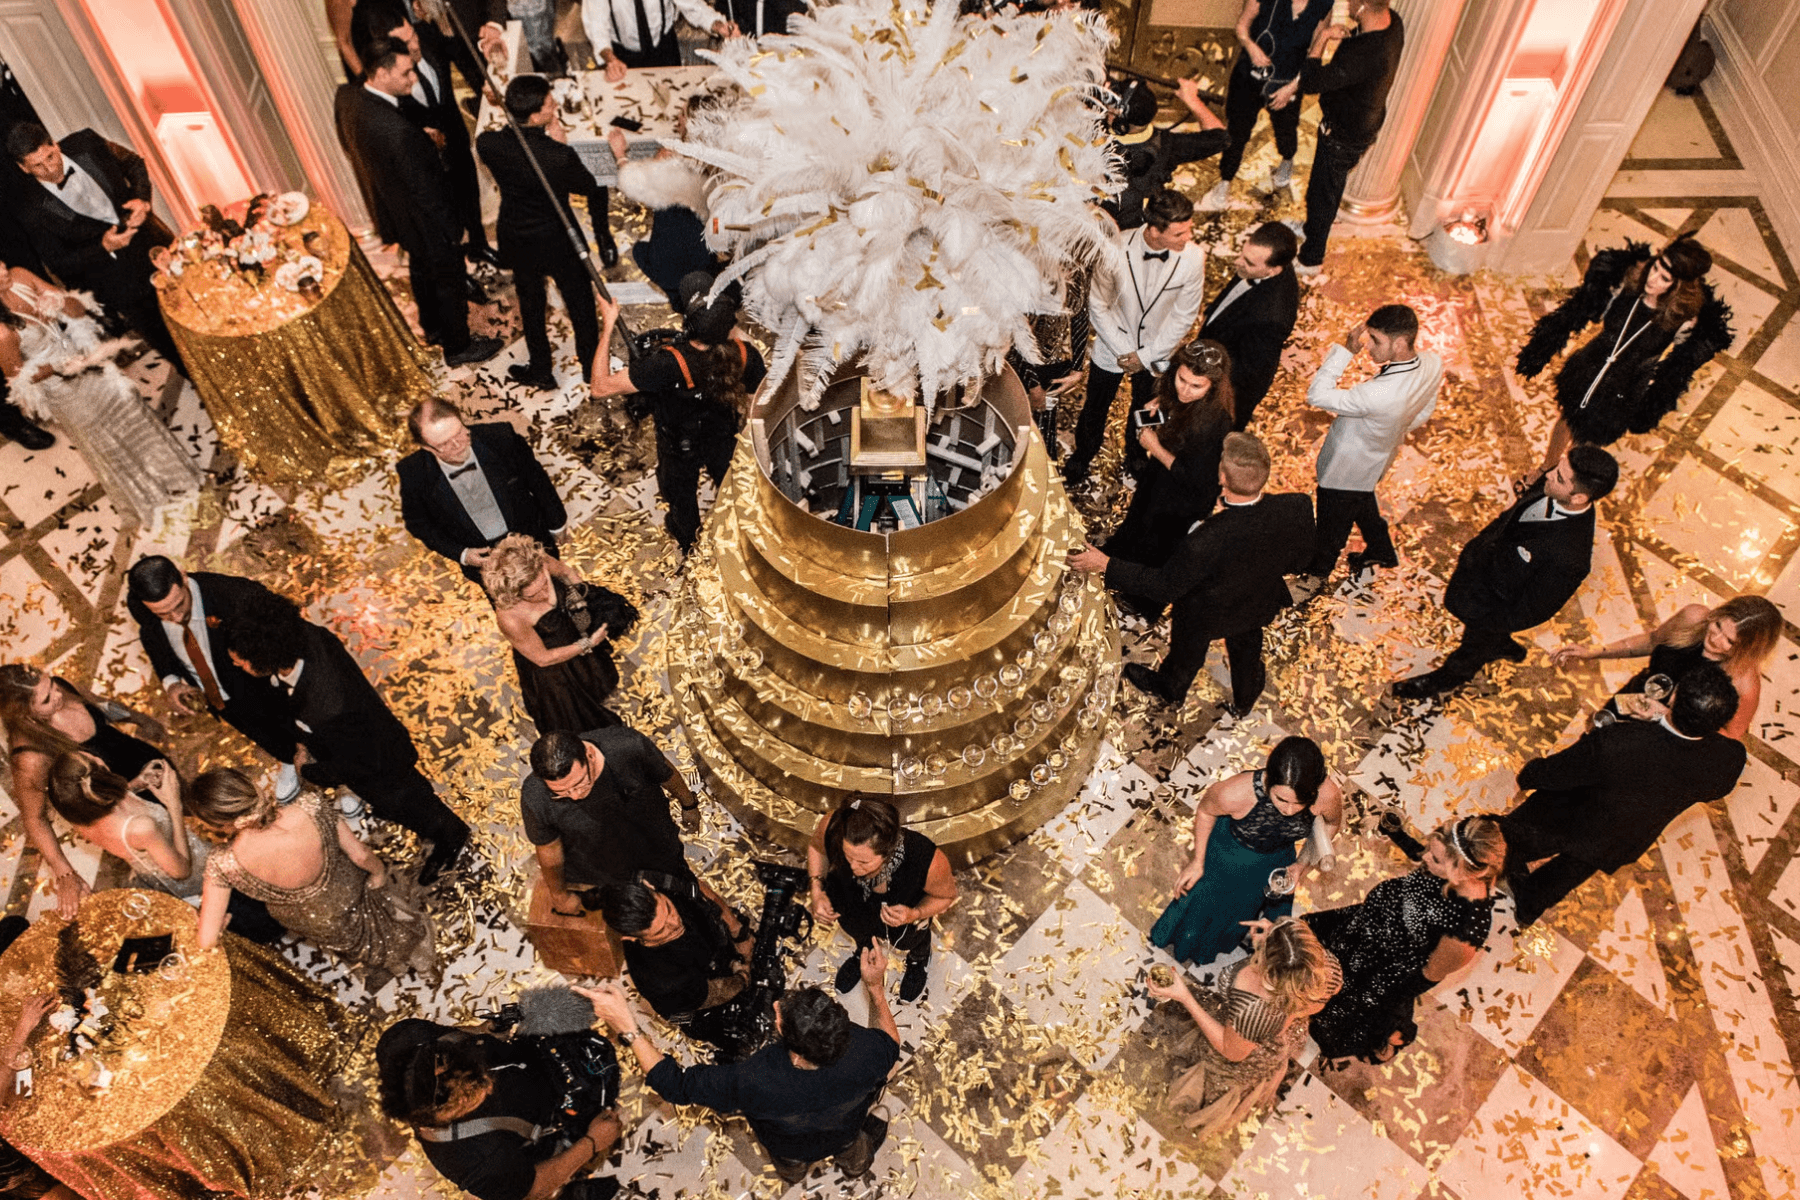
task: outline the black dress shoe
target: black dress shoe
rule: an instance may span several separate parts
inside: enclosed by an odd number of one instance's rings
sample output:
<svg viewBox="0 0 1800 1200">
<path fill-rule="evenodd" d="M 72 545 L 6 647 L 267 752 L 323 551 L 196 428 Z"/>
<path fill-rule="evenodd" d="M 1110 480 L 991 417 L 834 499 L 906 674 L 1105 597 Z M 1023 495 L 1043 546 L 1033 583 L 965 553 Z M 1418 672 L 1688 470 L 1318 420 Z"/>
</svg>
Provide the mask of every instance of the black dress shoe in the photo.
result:
<svg viewBox="0 0 1800 1200">
<path fill-rule="evenodd" d="M 1179 703 L 1178 699 L 1170 696 L 1164 688 L 1155 670 L 1141 663 L 1131 663 L 1124 666 L 1123 678 L 1137 689 L 1166 704 L 1173 705 Z"/>
<path fill-rule="evenodd" d="M 1508 660 L 1516 663 L 1524 661 L 1528 654 L 1528 648 L 1514 640 L 1510 640 L 1510 647 L 1503 656 Z"/>
<path fill-rule="evenodd" d="M 500 257 L 495 249 L 485 244 L 477 245 L 465 245 L 465 258 L 472 262 L 485 263 L 499 269 L 503 265 Z"/>
<path fill-rule="evenodd" d="M 1398 681 L 1392 687 L 1392 692 L 1398 699 L 1419 699 L 1433 697 L 1454 689 L 1459 683 L 1446 677 L 1439 671 L 1433 671 Z"/>
<path fill-rule="evenodd" d="M 484 305 L 490 302 L 489 295 L 483 286 L 472 276 L 465 276 L 465 292 L 467 300 L 479 305 Z"/>
<path fill-rule="evenodd" d="M 503 347 L 502 341 L 495 337 L 481 337 L 471 339 L 462 349 L 445 355 L 446 364 L 453 367 L 486 361 L 496 355 Z"/>
<path fill-rule="evenodd" d="M 618 265 L 620 257 L 615 241 L 608 235 L 598 243 L 600 259 L 604 267 L 611 268 Z"/>
<path fill-rule="evenodd" d="M 9 402 L 0 401 L 0 434 L 18 443 L 26 449 L 32 451 L 43 451 L 54 445 L 56 440 L 54 436 L 26 418 L 18 408 Z"/>
<path fill-rule="evenodd" d="M 527 364 L 514 364 L 507 369 L 507 376 L 515 383 L 540 390 L 555 390 L 558 384 L 549 372 L 540 374 L 535 372 Z"/>
<path fill-rule="evenodd" d="M 423 862 L 418 878 L 421 886 L 430 886 L 447 870 L 451 868 L 469 842 L 469 834 L 465 831 L 460 838 L 436 845 Z"/>
<path fill-rule="evenodd" d="M 1398 559 L 1382 558 L 1377 558 L 1364 551 L 1350 552 L 1346 559 L 1352 574 L 1360 574 L 1365 568 L 1374 567 L 1390 569 L 1398 568 Z"/>
</svg>

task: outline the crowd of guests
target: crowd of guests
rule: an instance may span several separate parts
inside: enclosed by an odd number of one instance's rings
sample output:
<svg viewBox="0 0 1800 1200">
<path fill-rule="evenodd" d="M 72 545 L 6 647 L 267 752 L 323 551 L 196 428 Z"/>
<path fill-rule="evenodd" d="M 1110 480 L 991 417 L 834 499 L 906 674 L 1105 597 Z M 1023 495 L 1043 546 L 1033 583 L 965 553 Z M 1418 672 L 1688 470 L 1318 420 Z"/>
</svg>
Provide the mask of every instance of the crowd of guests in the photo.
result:
<svg viewBox="0 0 1800 1200">
<path fill-rule="evenodd" d="M 1117 459 L 1134 490 L 1118 528 L 1069 556 L 1069 569 L 1101 574 L 1135 632 L 1169 619 L 1168 652 L 1124 668 L 1129 686 L 1163 706 L 1182 708 L 1216 640 L 1224 643 L 1231 688 L 1220 723 L 1245 718 L 1268 692 L 1265 640 L 1298 635 L 1278 617 L 1327 593 L 1354 528 L 1353 577 L 1401 565 L 1378 493 L 1407 438 L 1436 412 L 1445 370 L 1408 305 L 1384 303 L 1329 346 L 1304 394 L 1332 423 L 1317 453 L 1314 494 L 1270 492 L 1271 453 L 1251 428 L 1299 318 L 1299 279 L 1319 270 L 1346 176 L 1379 133 L 1404 34 L 1386 0 L 1350 0 L 1350 27 L 1329 24 L 1327 0 L 1246 0 L 1223 122 L 1184 84 L 1179 95 L 1203 129 L 1122 142 L 1128 191 L 1109 207 L 1121 231 L 1100 260 L 1071 272 L 1062 324 L 1044 321 L 1027 391 L 1042 409 L 1086 378 L 1061 475 L 1077 491 L 1108 463 L 1116 395 L 1129 393 Z M 927 994 L 934 922 L 958 900 L 948 857 L 883 797 L 853 794 L 820 820 L 804 855 L 813 919 L 850 935 L 829 987 L 793 987 L 772 1000 L 773 1039 L 745 1041 L 764 998 L 751 968 L 757 928 L 692 866 L 686 843 L 704 802 L 659 746 L 611 707 L 620 677 L 611 644 L 638 620 L 630 601 L 561 561 L 569 513 L 529 443 L 507 422 L 467 424 L 454 404 L 432 398 L 408 416 L 414 451 L 397 466 L 405 529 L 486 595 L 534 726 L 517 811 L 554 913 L 599 916 L 619 939 L 635 998 L 612 980 L 582 989 L 577 1024 L 608 1027 L 663 1099 L 743 1115 L 785 1181 L 830 1158 L 849 1176 L 867 1172 L 887 1130 L 876 1104 L 901 1051 L 886 978 L 900 957 L 899 1004 Z M 1416 866 L 1346 907 L 1294 915 L 1294 885 L 1346 823 L 1347 793 L 1313 739 L 1284 737 L 1258 768 L 1215 781 L 1196 798 L 1191 854 L 1149 939 L 1191 970 L 1144 984 L 1158 1005 L 1145 1026 L 1172 1110 L 1203 1139 L 1270 1108 L 1310 1039 L 1326 1063 L 1389 1061 L 1416 1037 L 1416 1001 L 1483 953 L 1505 888 L 1519 928 L 1533 924 L 1593 876 L 1633 864 L 1679 814 L 1734 788 L 1783 615 L 1765 598 L 1747 595 L 1683 610 L 1634 638 L 1559 649 L 1555 668 L 1611 657 L 1649 660 L 1571 746 L 1525 764 L 1511 812 L 1460 814 L 1418 839 L 1390 812 L 1379 827 Z M 14 797 L 66 918 L 91 887 L 70 863 L 51 817 L 130 868 L 127 882 L 197 902 L 201 945 L 298 937 L 349 965 L 371 989 L 410 972 L 435 985 L 440 969 L 427 896 L 456 875 L 487 872 L 407 729 L 335 634 L 263 584 L 150 556 L 129 569 L 126 603 L 171 713 L 231 725 L 274 765 L 179 776 L 161 721 L 28 665 L 0 665 L 0 706 Z M 478 92 L 490 83 L 431 0 L 329 4 L 348 76 L 340 126 L 383 236 L 406 249 L 423 327 L 454 366 L 499 350 L 468 331 L 469 265 L 496 261 L 471 197 L 477 155 L 500 184 L 499 252 L 518 288 L 529 354 L 514 380 L 552 387 L 545 285 L 558 284 L 593 396 L 638 398 L 654 420 L 668 533 L 685 552 L 698 538 L 700 474 L 720 479 L 763 363 L 695 246 L 705 186 L 689 164 L 643 163 L 638 186 L 669 198 L 639 254 L 682 322 L 622 371 L 606 361 L 618 307 L 593 293 L 563 228 L 583 195 L 602 260 L 616 263 L 604 190 L 566 148 L 546 79 L 520 76 L 499 97 L 523 130 L 470 137 L 449 85 L 453 65 Z M 1600 505 L 1620 482 L 1610 444 L 1661 419 L 1732 334 L 1702 247 L 1682 236 L 1656 252 L 1634 244 L 1596 254 L 1574 294 L 1538 321 L 1515 366 L 1531 379 L 1597 323 L 1554 376 L 1559 418 L 1540 465 L 1516 482 L 1516 499 L 1463 545 L 1442 600 L 1464 631 L 1438 667 L 1392 685 L 1400 701 L 1430 701 L 1529 651 L 1514 636 L 1554 618 L 1588 576 Z M 98 454 L 81 417 L 137 435 L 99 400 L 56 397 L 116 385 L 116 366 L 71 371 L 39 350 L 53 338 L 104 359 L 103 311 L 180 365 L 160 319 L 135 288 L 158 236 L 139 159 L 119 147 L 15 129 L 7 149 L 46 189 L 44 263 L 65 286 L 0 266 L 0 364 L 18 395 Z M 491 1032 L 401 1021 L 378 1049 L 383 1111 L 416 1130 L 429 1161 L 480 1200 L 604 1199 L 617 1184 L 585 1174 L 614 1150 L 623 1130 L 613 1111 L 552 1112 L 544 1063 Z M 1267 184 L 1292 185 L 1300 98 L 1314 93 L 1325 111 L 1301 223 L 1254 227 L 1210 301 L 1192 198 L 1166 186 L 1175 165 L 1219 154 L 1219 179 L 1199 207 L 1223 208 L 1259 113 L 1269 113 L 1281 158 Z M 723 37 L 780 28 L 796 5 L 588 2 L 583 18 L 608 76 L 669 62 L 677 13 Z M 418 869 L 393 867 L 350 823 L 362 811 L 418 836 Z M 718 1060 L 684 1067 L 649 1038 L 640 1004 Z M 540 69 L 559 65 L 541 3 L 514 2 Z M 32 446 L 49 435 L 2 407 L 0 430 Z M 476 0 L 450 0 L 471 33 L 499 15 Z M 860 1026 L 836 997 L 862 988 L 870 1015 Z M 1151 122 L 1141 105 L 1118 116 L 1121 133 Z M 118 454 L 153 458 L 150 436 Z M 545 166 L 547 195 L 521 149 Z"/>
</svg>

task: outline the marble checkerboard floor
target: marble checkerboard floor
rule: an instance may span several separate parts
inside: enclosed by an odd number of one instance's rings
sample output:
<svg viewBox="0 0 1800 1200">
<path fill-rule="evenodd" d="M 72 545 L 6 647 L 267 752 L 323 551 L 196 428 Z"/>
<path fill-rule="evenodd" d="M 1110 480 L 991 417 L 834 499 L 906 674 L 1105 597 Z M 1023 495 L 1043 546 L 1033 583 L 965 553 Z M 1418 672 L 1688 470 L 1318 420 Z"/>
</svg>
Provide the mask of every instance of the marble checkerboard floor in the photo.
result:
<svg viewBox="0 0 1800 1200">
<path fill-rule="evenodd" d="M 1628 482 L 1604 508 L 1594 571 L 1575 602 L 1534 637 L 1538 650 L 1447 705 L 1395 706 L 1385 684 L 1434 658 L 1455 629 L 1434 603 L 1461 540 L 1507 500 L 1507 480 L 1532 462 L 1553 417 L 1547 395 L 1516 382 L 1503 365 L 1560 280 L 1447 279 L 1393 231 L 1336 241 L 1324 276 L 1308 285 L 1289 367 L 1258 419 L 1277 459 L 1277 486 L 1305 489 L 1322 424 L 1299 400 L 1322 347 L 1379 302 L 1413 302 L 1452 375 L 1436 417 L 1413 438 L 1384 491 L 1405 561 L 1372 584 L 1345 582 L 1273 631 L 1270 696 L 1234 728 L 1217 722 L 1222 678 L 1204 679 L 1179 715 L 1126 693 L 1096 775 L 1056 823 L 960 876 L 962 899 L 941 925 L 927 999 L 899 1011 L 907 1053 L 886 1100 L 893 1133 L 866 1182 L 821 1173 L 787 1194 L 907 1197 L 1450 1197 L 1462 1200 L 1772 1200 L 1800 1193 L 1800 1010 L 1800 816 L 1795 816 L 1800 694 L 1800 472 L 1800 280 L 1706 102 L 1663 95 L 1592 224 L 1583 250 L 1692 229 L 1712 252 L 1740 334 L 1661 429 L 1621 446 Z M 1419 1042 L 1390 1067 L 1304 1074 L 1272 1117 L 1230 1144 L 1195 1150 L 1143 1089 L 1135 980 L 1154 956 L 1145 939 L 1184 852 L 1198 788 L 1254 762 L 1287 731 L 1315 736 L 1352 787 L 1355 829 L 1340 838 L 1335 868 L 1302 883 L 1301 908 L 1346 904 L 1407 864 L 1361 829 L 1373 805 L 1396 804 L 1422 829 L 1453 813 L 1510 806 L 1518 765 L 1566 740 L 1627 669 L 1557 673 L 1544 652 L 1565 640 L 1618 638 L 1690 599 L 1710 603 L 1741 588 L 1767 593 L 1789 613 L 1788 636 L 1770 667 L 1743 783 L 1724 805 L 1683 817 L 1639 865 L 1585 888 L 1529 936 L 1517 937 L 1504 905 L 1486 956 L 1421 1003 Z M 489 871 L 441 895 L 435 909 L 447 971 L 441 991 L 402 979 L 373 996 L 304 944 L 288 954 L 339 991 L 367 1031 L 401 1013 L 464 1020 L 545 973 L 520 932 L 530 852 L 516 828 L 516 784 L 531 731 L 486 604 L 403 535 L 389 462 L 352 463 L 333 484 L 288 494 L 240 478 L 222 457 L 197 398 L 146 369 L 143 390 L 222 478 L 149 531 L 126 525 L 66 444 L 39 456 L 0 445 L 0 658 L 42 661 L 105 692 L 147 699 L 152 681 L 123 612 L 121 569 L 148 551 L 264 579 L 341 633 L 413 728 L 446 795 L 475 825 Z M 558 393 L 521 395 L 503 373 L 523 352 L 516 339 L 505 356 L 443 381 L 476 417 L 512 419 L 529 432 L 571 504 L 576 565 L 641 600 L 646 619 L 623 649 L 622 711 L 687 761 L 663 688 L 663 643 L 675 556 L 660 527 L 644 436 L 581 398 L 566 337 Z M 645 1196 L 772 1197 L 783 1191 L 741 1124 L 660 1108 L 632 1084 L 621 1173 Z M 335 1195 L 454 1195 L 404 1141 L 362 1130 L 344 1143 L 356 1162 L 320 1190 Z M 693 854 L 736 897 L 754 903 L 753 845 L 728 815 L 711 805 Z M 0 879 L 11 912 L 44 909 L 38 866 L 7 799 L 0 802 Z M 1201 220 L 1200 240 L 1225 249 L 1265 212 L 1293 216 L 1294 198 L 1242 192 L 1228 212 Z M 249 748 L 195 721 L 174 729 L 184 767 L 244 760 Z M 827 979 L 848 946 L 821 935 L 798 966 L 804 979 Z M 1096 528 L 1113 519 L 1123 498 L 1105 489 L 1082 501 Z M 1242 178 L 1263 175 L 1274 158 L 1264 130 Z M 1133 659 L 1155 658 L 1155 634 L 1126 639 Z M 516 336 L 504 298 L 483 321 Z M 1214 179 L 1204 163 L 1181 182 L 1196 194 Z M 73 845 L 84 873 L 117 870 Z M 652 325 L 666 309 L 627 310 Z"/>
</svg>

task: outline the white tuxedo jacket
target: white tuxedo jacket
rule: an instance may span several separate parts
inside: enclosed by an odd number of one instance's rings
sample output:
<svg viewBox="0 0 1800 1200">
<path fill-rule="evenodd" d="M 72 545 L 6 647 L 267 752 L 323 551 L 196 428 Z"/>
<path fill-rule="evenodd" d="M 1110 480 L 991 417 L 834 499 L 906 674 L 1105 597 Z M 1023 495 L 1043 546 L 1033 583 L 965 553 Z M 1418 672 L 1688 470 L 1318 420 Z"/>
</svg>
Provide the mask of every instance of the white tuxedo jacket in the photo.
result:
<svg viewBox="0 0 1800 1200">
<path fill-rule="evenodd" d="M 1089 318 L 1095 337 L 1091 355 L 1094 366 L 1117 373 L 1119 357 L 1136 352 L 1145 367 L 1159 374 L 1166 370 L 1173 352 L 1188 338 L 1202 304 L 1205 275 L 1205 252 L 1195 243 L 1178 252 L 1168 252 L 1167 260 L 1145 259 L 1144 229 L 1140 227 L 1119 235 L 1097 265 L 1090 294 Z"/>
<path fill-rule="evenodd" d="M 1412 361 L 1385 364 L 1379 375 L 1346 389 L 1338 388 L 1339 378 L 1355 357 L 1343 344 L 1332 344 L 1309 386 L 1307 403 L 1337 415 L 1324 440 L 1317 459 L 1318 486 L 1347 491 L 1372 492 L 1396 456 L 1408 433 L 1428 419 L 1435 407 L 1443 373 L 1440 355 L 1423 351 Z"/>
</svg>

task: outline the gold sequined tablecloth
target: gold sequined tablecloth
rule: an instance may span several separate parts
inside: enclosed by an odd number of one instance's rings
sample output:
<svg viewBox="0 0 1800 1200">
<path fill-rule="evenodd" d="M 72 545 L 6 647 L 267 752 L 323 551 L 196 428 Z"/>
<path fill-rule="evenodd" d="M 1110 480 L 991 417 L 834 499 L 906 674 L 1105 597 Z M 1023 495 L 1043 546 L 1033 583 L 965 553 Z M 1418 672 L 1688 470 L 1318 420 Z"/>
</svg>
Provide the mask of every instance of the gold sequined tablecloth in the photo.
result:
<svg viewBox="0 0 1800 1200">
<path fill-rule="evenodd" d="M 377 275 L 340 221 L 313 203 L 329 246 L 324 295 L 308 311 L 279 323 L 244 313 L 242 332 L 212 333 L 223 319 L 209 306 L 205 321 L 194 313 L 190 282 L 205 290 L 206 282 L 187 279 L 159 288 L 164 314 L 198 392 L 223 439 L 255 476 L 267 482 L 301 482 L 325 477 L 333 458 L 364 455 L 398 442 L 405 412 L 433 391 L 424 353 Z M 242 307 L 243 286 L 217 284 L 218 300 Z M 196 293 L 203 304 L 214 298 L 202 290 Z"/>
<path fill-rule="evenodd" d="M 161 893 L 114 889 L 88 896 L 77 915 L 81 942 L 106 971 L 124 938 L 169 932 L 189 964 L 171 980 L 158 973 L 107 976 L 99 992 L 121 1020 L 97 1053 L 116 1074 L 107 1092 L 96 1096 L 79 1081 L 81 1063 L 60 1061 L 66 1038 L 44 1024 L 31 1040 L 35 1089 L 0 1112 L 0 1134 L 44 1169 L 88 1200 L 189 1200 L 205 1192 L 273 1198 L 308 1182 L 311 1155 L 326 1144 L 342 1115 L 328 1084 L 350 1052 L 342 1009 L 270 951 L 228 935 L 220 953 L 198 954 L 195 910 Z M 10 1029 L 26 996 L 55 990 L 60 919 L 51 913 L 32 926 L 0 960 L 0 1022 Z M 144 907 L 134 896 L 150 900 L 148 913 L 133 917 L 127 906 Z"/>
</svg>

